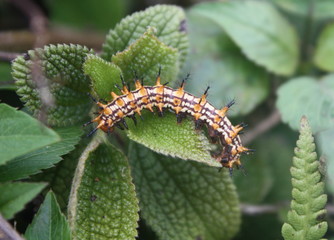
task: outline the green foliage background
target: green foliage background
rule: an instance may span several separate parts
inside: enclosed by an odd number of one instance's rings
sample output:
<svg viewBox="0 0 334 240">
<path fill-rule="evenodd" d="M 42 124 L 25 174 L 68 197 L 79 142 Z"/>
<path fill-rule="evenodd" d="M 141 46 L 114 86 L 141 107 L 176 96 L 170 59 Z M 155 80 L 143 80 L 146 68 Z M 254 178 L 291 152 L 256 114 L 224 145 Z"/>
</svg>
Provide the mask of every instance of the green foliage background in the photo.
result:
<svg viewBox="0 0 334 240">
<path fill-rule="evenodd" d="M 325 204 L 332 206 L 334 187 L 334 53 L 334 1 L 244 0 L 204 2 L 198 1 L 176 1 L 179 6 L 169 5 L 146 6 L 142 1 L 89 1 L 56 1 L 42 1 L 42 7 L 48 11 L 49 31 L 58 31 L 58 27 L 66 27 L 84 34 L 87 29 L 98 39 L 93 50 L 84 37 L 71 43 L 49 40 L 51 44 L 37 48 L 20 43 L 10 48 L 0 41 L 0 52 L 13 51 L 23 53 L 12 62 L 0 62 L 0 122 L 0 193 L 0 212 L 6 219 L 18 222 L 18 230 L 28 239 L 95 239 L 134 239 L 138 234 L 138 239 L 277 239 L 319 239 L 325 236 L 334 240 L 332 217 L 326 217 Z M 143 122 L 137 117 L 137 126 L 130 120 L 125 120 L 130 130 L 122 131 L 118 129 L 110 136 L 100 132 L 89 138 L 85 137 L 93 128 L 82 129 L 81 125 L 93 117 L 96 108 L 87 93 L 98 99 L 110 100 L 110 90 L 120 94 L 115 84 L 121 85 L 120 74 L 133 89 L 133 78 L 140 77 L 146 86 L 154 84 L 160 66 L 162 82 L 175 88 L 188 72 L 192 75 L 186 83 L 186 90 L 198 96 L 210 85 L 208 100 L 219 109 L 234 98 L 237 103 L 229 113 L 229 117 L 234 125 L 242 121 L 248 123 L 249 129 L 242 138 L 247 141 L 246 146 L 257 150 L 255 154 L 241 157 L 247 175 L 235 170 L 231 178 L 226 170 L 218 172 L 219 164 L 209 155 L 215 148 L 203 131 L 195 131 L 192 119 L 186 119 L 180 124 L 176 124 L 175 115 L 168 112 L 161 118 L 143 110 Z M 15 20 L 23 17 L 12 11 L 10 3 L 0 2 L 0 20 L 7 18 Z M 293 150 L 301 124 L 301 131 L 293 163 Z M 4 21 L 0 28 L 15 28 L 15 24 Z M 300 124 L 301 116 L 306 116 L 309 122 Z M 44 198 L 43 203 L 36 201 L 38 194 Z M 321 156 L 321 162 L 316 158 L 314 150 Z M 266 205 L 275 210 L 266 212 Z M 293 198 L 291 206 L 285 204 Z M 311 135 L 315 137 L 316 149 Z"/>
</svg>

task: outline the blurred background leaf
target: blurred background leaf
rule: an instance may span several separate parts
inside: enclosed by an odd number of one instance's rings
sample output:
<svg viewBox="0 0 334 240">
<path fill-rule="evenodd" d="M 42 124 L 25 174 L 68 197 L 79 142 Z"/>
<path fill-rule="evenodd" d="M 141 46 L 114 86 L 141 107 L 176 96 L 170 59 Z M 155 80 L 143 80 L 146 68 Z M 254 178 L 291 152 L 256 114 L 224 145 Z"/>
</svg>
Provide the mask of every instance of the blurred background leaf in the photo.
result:
<svg viewBox="0 0 334 240">
<path fill-rule="evenodd" d="M 209 101 L 219 108 L 225 105 L 234 98 L 238 104 L 229 112 L 229 116 L 244 115 L 251 111 L 267 97 L 269 89 L 269 82 L 268 73 L 264 70 L 245 58 L 241 51 L 222 29 L 217 23 L 199 14 L 194 10 L 190 9 L 187 15 L 188 19 L 189 33 L 189 37 L 191 49 L 189 59 L 183 72 L 191 72 L 191 78 L 186 84 L 186 89 L 196 95 L 201 95 L 207 86 L 211 86 L 208 96 Z"/>
<path fill-rule="evenodd" d="M 320 34 L 315 51 L 315 53 L 314 60 L 317 66 L 323 70 L 333 72 L 334 70 L 334 24 L 330 23 L 324 28 Z M 333 11 L 334 9 L 334 2 L 333 4 Z"/>
<path fill-rule="evenodd" d="M 280 86 L 277 92 L 278 97 L 277 102 L 277 106 L 281 113 L 283 121 L 287 123 L 294 129 L 298 129 L 300 119 L 303 115 L 307 117 L 314 133 L 330 128 L 334 126 L 334 104 L 333 106 L 334 98 L 334 74 L 324 76 L 320 81 L 313 77 L 300 77 L 292 79 L 288 82 Z"/>
<path fill-rule="evenodd" d="M 64 0 L 59 0 L 55 1 L 48 1 L 48 6 L 51 10 L 50 14 L 50 18 L 53 23 L 65 25 L 80 28 L 91 28 L 105 31 L 115 26 L 127 12 L 129 8 L 130 1 L 126 0 L 101 0 L 97 3 L 89 0 L 74 0 L 70 1 Z"/>
<path fill-rule="evenodd" d="M 333 194 L 334 194 L 334 143 L 333 139 L 334 133 L 334 129 L 332 128 L 325 131 L 320 132 L 317 136 L 317 141 L 319 148 L 320 146 L 321 151 L 324 162 L 320 160 L 321 167 L 325 175 L 327 172 L 327 180 L 326 178 L 327 186 L 328 190 Z"/>
<path fill-rule="evenodd" d="M 320 20 L 328 18 L 334 17 L 334 2 L 330 0 L 315 1 L 311 0 L 296 0 L 292 1 L 288 0 L 273 0 L 273 2 L 283 9 L 292 13 L 300 15 L 304 17 L 308 15 L 311 8 L 312 13 L 316 19 L 320 19 Z"/>
<path fill-rule="evenodd" d="M 297 36 L 294 28 L 272 5 L 263 1 L 256 1 L 251 0 L 247 1 L 228 1 L 200 4 L 193 7 L 192 11 L 204 17 L 211 19 L 224 29 L 228 35 L 241 49 L 245 56 L 257 64 L 264 67 L 269 71 L 279 75 L 289 75 L 293 74 L 297 66 L 299 53 Z"/>
<path fill-rule="evenodd" d="M 11 67 L 10 63 L 2 62 L 0 62 L 0 89 L 2 89 L 15 90 L 15 86 L 10 73 L 11 71 Z"/>
</svg>

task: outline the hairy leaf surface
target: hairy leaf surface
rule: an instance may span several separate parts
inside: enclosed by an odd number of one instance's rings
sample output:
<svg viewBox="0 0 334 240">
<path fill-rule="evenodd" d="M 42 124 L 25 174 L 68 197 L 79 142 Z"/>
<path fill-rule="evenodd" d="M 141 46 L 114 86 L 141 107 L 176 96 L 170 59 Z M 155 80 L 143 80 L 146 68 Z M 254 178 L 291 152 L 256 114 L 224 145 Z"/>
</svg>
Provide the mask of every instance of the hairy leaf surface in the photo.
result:
<svg viewBox="0 0 334 240">
<path fill-rule="evenodd" d="M 98 240 L 103 239 L 133 239 L 137 236 L 138 206 L 138 202 L 135 193 L 134 186 L 131 181 L 130 170 L 126 157 L 116 148 L 112 145 L 108 143 L 99 143 L 97 139 L 93 139 L 79 159 L 78 166 L 73 181 L 68 210 L 70 226 L 73 234 L 73 239 L 94 239 Z"/>
<path fill-rule="evenodd" d="M 161 239 L 189 240 L 200 239 L 214 240 L 223 239 L 230 239 L 237 233 L 240 223 L 239 203 L 235 188 L 226 169 L 219 173 L 216 168 L 209 167 L 199 163 L 188 161 L 188 162 L 160 155 L 133 143 L 129 151 L 133 174 L 140 202 L 143 217 Z"/>
<path fill-rule="evenodd" d="M 88 77 L 83 74 L 82 65 L 87 54 L 93 52 L 87 48 L 79 45 L 73 45 L 59 44 L 57 45 L 50 45 L 30 51 L 24 56 L 20 56 L 15 59 L 12 64 L 12 75 L 15 80 L 18 88 L 17 93 L 20 95 L 21 99 L 31 111 L 51 125 L 58 126 L 68 126 L 85 120 L 92 104 L 87 94 L 90 90 L 90 81 Z"/>
</svg>

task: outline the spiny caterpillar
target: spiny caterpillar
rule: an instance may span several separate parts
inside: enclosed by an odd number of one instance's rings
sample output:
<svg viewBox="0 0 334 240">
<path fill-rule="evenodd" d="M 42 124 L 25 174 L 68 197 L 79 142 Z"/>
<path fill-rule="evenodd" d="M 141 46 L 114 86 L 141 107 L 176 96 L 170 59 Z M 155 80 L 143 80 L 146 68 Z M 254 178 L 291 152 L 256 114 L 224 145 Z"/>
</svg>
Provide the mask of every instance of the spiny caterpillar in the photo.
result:
<svg viewBox="0 0 334 240">
<path fill-rule="evenodd" d="M 242 166 L 240 160 L 241 153 L 248 153 L 254 150 L 242 146 L 240 137 L 238 135 L 245 126 L 243 123 L 235 126 L 234 127 L 226 116 L 227 111 L 234 104 L 233 100 L 220 110 L 215 109 L 206 99 L 209 88 L 207 88 L 203 95 L 199 98 L 185 91 L 184 92 L 185 81 L 189 75 L 183 81 L 177 90 L 160 83 L 160 69 L 154 86 L 143 86 L 143 83 L 137 79 L 135 83 L 136 90 L 129 91 L 129 87 L 121 76 L 123 87 L 118 87 L 123 95 L 119 96 L 113 92 L 110 93 L 114 101 L 104 104 L 95 100 L 100 109 L 99 115 L 91 121 L 85 124 L 85 126 L 97 121 L 97 126 L 89 135 L 100 129 L 108 133 L 112 132 L 115 127 L 125 129 L 119 124 L 122 123 L 125 128 L 128 128 L 124 118 L 131 117 L 136 125 L 136 120 L 135 116 L 136 112 L 141 118 L 141 110 L 145 108 L 154 113 L 153 107 L 156 107 L 160 116 L 163 115 L 164 108 L 169 108 L 175 111 L 177 119 L 177 123 L 181 123 L 182 119 L 189 113 L 195 120 L 195 128 L 200 129 L 204 123 L 207 124 L 209 136 L 213 139 L 217 138 L 222 147 L 221 152 L 214 157 L 221 163 L 222 167 L 229 168 L 231 173 L 235 165 L 238 168 Z"/>
</svg>

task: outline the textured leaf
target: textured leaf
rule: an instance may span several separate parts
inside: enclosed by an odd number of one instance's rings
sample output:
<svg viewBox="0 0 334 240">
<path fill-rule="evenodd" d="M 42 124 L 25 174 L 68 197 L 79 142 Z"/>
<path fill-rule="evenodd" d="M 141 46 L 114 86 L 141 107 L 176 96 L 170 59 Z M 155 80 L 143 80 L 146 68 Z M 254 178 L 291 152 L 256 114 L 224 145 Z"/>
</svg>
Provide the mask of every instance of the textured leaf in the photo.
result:
<svg viewBox="0 0 334 240">
<path fill-rule="evenodd" d="M 68 210 L 70 226 L 73 234 L 73 239 L 93 239 L 97 240 L 102 239 L 133 239 L 137 236 L 138 204 L 135 194 L 134 186 L 131 181 L 130 171 L 127 160 L 123 154 L 110 144 L 105 143 L 100 145 L 96 140 L 94 140 L 87 148 L 80 158 L 73 182 Z"/>
<path fill-rule="evenodd" d="M 165 44 L 176 49 L 180 52 L 179 61 L 181 65 L 184 62 L 188 51 L 188 41 L 185 26 L 185 17 L 183 9 L 175 6 L 161 5 L 157 5 L 133 14 L 125 18 L 112 30 L 108 33 L 105 44 L 103 46 L 103 50 L 102 57 L 110 62 L 112 55 L 113 55 L 126 49 L 134 41 L 138 39 L 146 30 L 148 26 L 153 27 L 157 29 L 157 38 Z"/>
<path fill-rule="evenodd" d="M 217 169 L 193 162 L 187 162 L 162 156 L 152 152 L 148 149 L 140 147 L 140 145 L 134 144 L 130 148 L 130 159 L 137 191 L 140 200 L 141 210 L 143 217 L 161 239 L 183 239 L 181 240 L 194 239 L 230 239 L 234 236 L 238 229 L 240 224 L 240 219 L 239 204 L 235 188 L 225 168 L 219 173 Z"/>
<path fill-rule="evenodd" d="M 295 70 L 298 60 L 298 43 L 296 33 L 292 27 L 275 8 L 268 3 L 261 1 L 228 1 L 224 2 L 218 2 L 206 3 L 195 6 L 191 11 L 208 18 L 219 24 L 240 48 L 247 57 L 256 63 L 264 67 L 271 72 L 282 75 L 291 75 Z"/>
<path fill-rule="evenodd" d="M 82 65 L 87 54 L 93 52 L 87 48 L 77 45 L 71 45 L 60 44 L 56 45 L 51 45 L 47 46 L 42 49 L 29 50 L 27 56 L 20 56 L 15 59 L 12 65 L 12 74 L 18 88 L 17 92 L 21 97 L 22 101 L 33 111 L 36 116 L 41 115 L 46 115 L 48 124 L 59 126 L 67 126 L 78 122 L 82 122 L 87 116 L 91 106 L 91 102 L 87 94 L 90 90 L 90 81 L 88 77 L 83 74 Z"/>
<path fill-rule="evenodd" d="M 186 85 L 186 89 L 196 95 L 202 95 L 206 86 L 211 86 L 208 97 L 209 101 L 217 107 L 221 107 L 227 104 L 231 99 L 235 99 L 237 104 L 229 114 L 231 116 L 246 114 L 253 110 L 257 105 L 265 99 L 268 94 L 269 88 L 269 80 L 268 75 L 265 70 L 255 65 L 244 57 L 237 46 L 233 43 L 217 24 L 213 24 L 210 20 L 189 10 L 188 17 L 190 42 L 192 50 L 188 62 L 187 71 L 191 72 L 191 78 Z"/>
<path fill-rule="evenodd" d="M 220 167 L 222 165 L 211 157 L 209 150 L 211 149 L 207 139 L 201 132 L 196 132 L 194 129 L 194 122 L 189 120 L 183 120 L 181 124 L 177 124 L 175 114 L 167 112 L 165 113 L 163 118 L 158 117 L 157 115 L 154 116 L 149 112 L 144 113 L 144 121 L 138 121 L 137 127 L 134 126 L 132 122 L 129 122 L 129 129 L 128 134 L 129 138 L 144 145 L 153 150 L 160 153 L 183 159 L 187 159 L 205 163 L 212 166 Z"/>
<path fill-rule="evenodd" d="M 321 33 L 318 40 L 316 50 L 315 48 L 315 53 L 314 60 L 317 66 L 322 69 L 328 71 L 334 71 L 334 23 L 331 23 L 326 26 Z M 334 9 L 334 3 L 333 5 L 333 11 Z"/>
<path fill-rule="evenodd" d="M 155 83 L 157 74 L 160 66 L 162 67 L 162 73 L 161 78 L 165 81 L 174 81 L 177 75 L 180 66 L 178 60 L 179 54 L 177 50 L 166 45 L 158 39 L 155 35 L 157 33 L 156 29 L 148 28 L 148 30 L 136 41 L 128 47 L 125 51 L 117 53 L 116 55 L 112 56 L 112 62 L 121 68 L 124 76 L 125 80 L 133 79 L 135 72 L 141 79 L 145 79 L 145 84 L 149 85 Z"/>
<path fill-rule="evenodd" d="M 334 17 L 334 2 L 331 0 L 323 0 L 319 1 L 307 0 L 274 0 L 275 4 L 279 5 L 283 9 L 293 13 L 301 15 L 305 17 L 310 14 L 309 13 L 311 7 L 312 13 L 312 18 L 319 19 L 324 19 Z"/>
<path fill-rule="evenodd" d="M 70 240 L 70 232 L 68 223 L 64 215 L 60 211 L 58 204 L 54 195 L 51 191 L 46 196 L 43 203 L 40 208 L 38 212 L 34 218 L 32 223 L 28 227 L 26 231 L 25 236 L 27 240 L 55 240 L 59 239 L 66 240 Z"/>
<path fill-rule="evenodd" d="M 93 55 L 89 55 L 86 59 L 85 63 L 84 63 L 83 67 L 85 74 L 89 75 L 92 81 L 92 85 L 95 91 L 100 98 L 107 100 L 111 100 L 111 96 L 110 92 L 112 91 L 116 92 L 118 91 L 115 85 L 120 83 L 120 78 L 121 72 L 120 68 L 113 64 L 102 59 L 97 56 Z"/>
<path fill-rule="evenodd" d="M 312 131 L 307 120 L 304 116 L 301 121 L 300 136 L 295 149 L 295 156 L 293 159 L 293 166 L 291 167 L 292 183 L 293 188 L 292 193 L 291 209 L 288 214 L 287 218 L 287 222 L 283 224 L 282 231 L 283 237 L 287 240 L 302 240 L 306 239 L 311 240 L 318 240 L 327 232 L 327 222 L 325 222 L 323 218 L 326 213 L 325 207 L 327 200 L 327 196 L 324 192 L 324 182 L 322 181 L 322 177 L 319 171 L 319 164 L 315 150 L 314 140 L 312 136 Z"/>
<path fill-rule="evenodd" d="M 0 213 L 7 219 L 13 218 L 14 214 L 22 210 L 26 204 L 34 198 L 46 185 L 45 183 L 35 183 L 17 182 L 12 183 L 0 183 Z"/>
<path fill-rule="evenodd" d="M 326 178 L 327 182 L 327 186 L 329 190 L 333 195 L 334 193 L 334 128 L 324 131 L 320 132 L 317 137 L 317 142 L 320 147 L 321 151 L 321 153 L 326 161 L 326 163 L 322 162 L 319 163 L 322 164 L 321 169 L 322 167 L 326 173 L 327 171 Z"/>
<path fill-rule="evenodd" d="M 57 143 L 49 145 L 24 155 L 15 158 L 4 165 L 0 166 L 0 182 L 3 181 L 15 180 L 28 177 L 30 175 L 38 173 L 42 169 L 50 168 L 51 167 L 62 159 L 61 156 L 71 151 L 78 142 L 82 134 L 82 130 L 77 127 L 69 127 L 65 128 L 60 128 L 55 131 L 61 136 L 61 141 Z"/>
<path fill-rule="evenodd" d="M 334 105 L 332 104 L 334 100 L 334 75 L 327 75 L 319 81 L 311 77 L 299 77 L 291 80 L 280 87 L 277 93 L 278 95 L 277 106 L 281 113 L 283 121 L 287 123 L 294 129 L 298 129 L 298 120 L 304 115 L 308 118 L 313 131 L 317 132 L 334 126 Z"/>
<path fill-rule="evenodd" d="M 83 139 L 77 144 L 75 149 L 69 153 L 63 156 L 63 160 L 59 162 L 56 166 L 45 170 L 41 173 L 30 177 L 30 180 L 37 182 L 48 182 L 50 188 L 56 196 L 58 204 L 59 204 L 61 211 L 65 213 L 67 209 L 72 182 L 74 174 L 79 158 L 91 139 L 92 138 L 83 137 Z"/>
<path fill-rule="evenodd" d="M 0 165 L 14 158 L 33 151 L 46 145 L 54 143 L 60 140 L 59 136 L 55 132 L 48 128 L 44 126 L 38 121 L 27 114 L 21 111 L 17 111 L 17 110 L 5 104 L 0 104 L 0 117 L 1 115 L 0 124 Z"/>
</svg>

